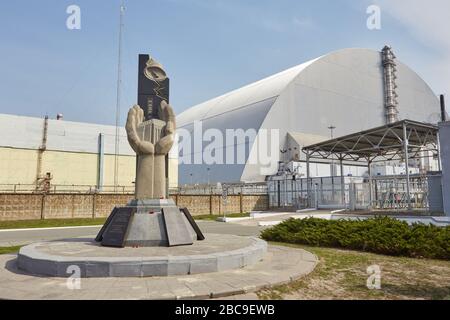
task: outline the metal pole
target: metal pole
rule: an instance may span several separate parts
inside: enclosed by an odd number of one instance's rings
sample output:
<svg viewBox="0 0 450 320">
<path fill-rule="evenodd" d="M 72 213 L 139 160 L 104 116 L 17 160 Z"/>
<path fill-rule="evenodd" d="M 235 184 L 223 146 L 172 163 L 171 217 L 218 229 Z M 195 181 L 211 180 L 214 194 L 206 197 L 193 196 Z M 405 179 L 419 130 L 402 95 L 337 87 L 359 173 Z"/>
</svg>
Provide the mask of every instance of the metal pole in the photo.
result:
<svg viewBox="0 0 450 320">
<path fill-rule="evenodd" d="M 372 163 L 369 159 L 368 163 L 368 167 L 369 183 L 369 209 L 371 210 L 373 208 L 372 189 L 372 171 L 371 167 Z"/>
<path fill-rule="evenodd" d="M 344 160 L 340 159 L 340 164 L 341 182 L 341 195 L 342 203 L 345 207 L 346 204 L 345 199 L 345 188 L 344 171 L 343 161 Z"/>
<path fill-rule="evenodd" d="M 122 43 L 124 22 L 123 21 L 125 9 L 124 0 L 121 1 L 120 12 L 119 37 L 118 60 L 118 71 L 117 86 L 116 109 L 115 148 L 114 169 L 114 190 L 115 192 L 118 185 L 119 159 L 119 153 L 120 139 L 119 135 L 120 131 L 120 115 L 121 95 L 122 73 Z"/>
<path fill-rule="evenodd" d="M 406 176 L 406 186 L 407 198 L 408 210 L 412 209 L 411 202 L 410 187 L 409 164 L 409 160 L 408 143 L 409 145 L 407 134 L 407 129 L 406 124 L 403 124 L 403 145 L 405 162 Z"/>
<path fill-rule="evenodd" d="M 103 176 L 104 170 L 104 134 L 100 132 L 99 137 L 99 148 L 98 171 L 97 190 L 102 192 L 104 180 L 104 174 Z"/>
<path fill-rule="evenodd" d="M 446 112 L 445 99 L 444 95 L 440 95 L 440 99 L 441 113 L 441 118 L 442 122 L 446 122 L 447 121 L 446 116 L 447 118 Z"/>
<path fill-rule="evenodd" d="M 441 153 L 440 155 L 441 151 L 440 144 L 439 133 L 436 134 L 437 140 L 437 155 L 438 167 L 438 171 L 442 171 L 441 158 Z"/>
<path fill-rule="evenodd" d="M 308 154 L 306 155 L 307 171 L 307 191 L 308 207 L 312 206 L 311 205 L 311 198 L 310 181 L 310 155 Z"/>
</svg>

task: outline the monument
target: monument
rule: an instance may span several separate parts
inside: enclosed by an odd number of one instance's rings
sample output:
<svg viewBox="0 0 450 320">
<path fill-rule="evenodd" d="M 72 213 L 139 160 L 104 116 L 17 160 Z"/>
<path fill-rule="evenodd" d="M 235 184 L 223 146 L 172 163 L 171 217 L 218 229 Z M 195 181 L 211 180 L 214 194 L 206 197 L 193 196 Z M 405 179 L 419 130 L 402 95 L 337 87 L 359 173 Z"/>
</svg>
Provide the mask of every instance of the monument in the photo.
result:
<svg viewBox="0 0 450 320">
<path fill-rule="evenodd" d="M 168 177 L 168 165 L 167 156 L 174 143 L 176 126 L 176 121 L 174 111 L 168 103 L 169 93 L 169 80 L 162 66 L 148 55 L 139 55 L 139 67 L 138 102 L 142 104 L 135 105 L 129 111 L 126 124 L 126 130 L 129 143 L 137 156 L 137 162 L 135 186 L 135 200 L 131 201 L 126 207 L 118 207 L 114 209 L 107 221 L 95 239 L 104 246 L 121 247 L 164 246 L 192 245 L 195 240 L 204 240 L 203 234 L 186 208 L 181 209 L 176 206 L 173 200 L 168 199 L 167 183 Z"/>
<path fill-rule="evenodd" d="M 243 237 L 225 234 L 209 234 L 205 237 L 191 215 L 187 208 L 180 208 L 169 198 L 167 190 L 167 155 L 173 145 L 176 126 L 175 114 L 169 103 L 169 80 L 162 66 L 147 55 L 140 55 L 138 104 L 129 109 L 126 125 L 127 138 L 137 157 L 135 199 L 129 202 L 126 206 L 114 208 L 95 239 L 88 237 L 35 243 L 21 248 L 16 261 L 17 268 L 27 274 L 56 277 L 69 277 L 71 268 L 77 267 L 81 278 L 122 277 L 158 277 L 220 272 L 260 265 L 267 252 L 267 242 L 254 237 Z M 238 280 L 240 286 L 245 286 L 245 281 Z"/>
</svg>

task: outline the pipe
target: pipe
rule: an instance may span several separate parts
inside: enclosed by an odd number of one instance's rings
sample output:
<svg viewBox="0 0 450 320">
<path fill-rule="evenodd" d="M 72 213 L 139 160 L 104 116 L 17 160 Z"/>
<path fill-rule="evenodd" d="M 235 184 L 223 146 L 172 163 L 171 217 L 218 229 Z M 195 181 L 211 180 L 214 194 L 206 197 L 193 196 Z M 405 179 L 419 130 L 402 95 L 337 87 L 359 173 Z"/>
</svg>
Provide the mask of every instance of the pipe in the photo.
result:
<svg viewBox="0 0 450 320">
<path fill-rule="evenodd" d="M 104 170 L 104 149 L 105 137 L 103 133 L 99 133 L 98 148 L 98 163 L 97 184 L 97 190 L 102 192 L 103 188 L 103 182 L 104 178 L 103 174 Z"/>
<path fill-rule="evenodd" d="M 442 122 L 446 122 L 448 120 L 446 119 L 447 117 L 445 103 L 445 99 L 444 95 L 440 95 L 440 99 L 441 113 L 441 118 Z"/>
</svg>

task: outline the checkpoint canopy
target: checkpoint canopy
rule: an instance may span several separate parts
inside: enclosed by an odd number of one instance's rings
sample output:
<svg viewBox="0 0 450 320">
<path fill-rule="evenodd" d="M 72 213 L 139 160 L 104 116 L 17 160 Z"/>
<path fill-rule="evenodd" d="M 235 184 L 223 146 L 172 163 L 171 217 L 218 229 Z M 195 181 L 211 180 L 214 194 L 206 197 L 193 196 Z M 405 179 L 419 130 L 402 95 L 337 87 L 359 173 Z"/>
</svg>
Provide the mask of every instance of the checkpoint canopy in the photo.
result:
<svg viewBox="0 0 450 320">
<path fill-rule="evenodd" d="M 369 170 L 369 184 L 371 184 L 371 164 L 375 162 L 396 161 L 405 161 L 407 186 L 408 204 L 409 208 L 411 208 L 409 172 L 409 162 L 404 159 L 415 159 L 429 157 L 429 151 L 436 155 L 439 163 L 439 171 L 441 166 L 439 152 L 438 126 L 431 124 L 408 120 L 402 120 L 397 122 L 340 137 L 308 146 L 302 149 L 306 155 L 307 163 L 307 178 L 310 179 L 310 162 L 315 159 L 334 161 L 339 160 L 341 168 L 341 176 L 343 182 L 343 162 L 353 161 L 360 164 L 366 163 Z"/>
</svg>

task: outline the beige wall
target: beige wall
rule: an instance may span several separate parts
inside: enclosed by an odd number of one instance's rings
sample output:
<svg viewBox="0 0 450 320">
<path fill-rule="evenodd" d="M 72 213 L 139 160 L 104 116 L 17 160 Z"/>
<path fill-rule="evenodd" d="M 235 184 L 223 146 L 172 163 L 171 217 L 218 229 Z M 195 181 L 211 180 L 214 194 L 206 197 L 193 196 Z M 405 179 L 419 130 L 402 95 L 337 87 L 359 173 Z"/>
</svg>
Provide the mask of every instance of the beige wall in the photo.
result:
<svg viewBox="0 0 450 320">
<path fill-rule="evenodd" d="M 98 174 L 99 158 L 98 154 L 54 151 L 44 151 L 42 159 L 42 174 L 51 173 L 53 177 L 51 183 L 54 185 L 82 185 L 97 186 Z M 0 184 L 35 184 L 37 167 L 38 151 L 32 150 L 9 148 L 0 148 Z M 119 175 L 118 184 L 122 186 L 134 186 L 136 162 L 135 156 L 123 155 L 119 157 Z M 114 185 L 114 167 L 115 155 L 104 155 L 103 186 L 110 186 Z M 170 159 L 169 166 L 169 175 L 170 187 L 176 187 L 178 180 L 178 172 L 177 159 Z"/>
<path fill-rule="evenodd" d="M 0 184 L 14 184 L 18 183 L 27 184 L 35 184 L 36 176 L 38 154 L 36 150 L 27 150 L 7 148 L 0 148 Z"/>
</svg>

